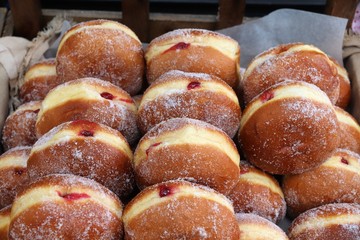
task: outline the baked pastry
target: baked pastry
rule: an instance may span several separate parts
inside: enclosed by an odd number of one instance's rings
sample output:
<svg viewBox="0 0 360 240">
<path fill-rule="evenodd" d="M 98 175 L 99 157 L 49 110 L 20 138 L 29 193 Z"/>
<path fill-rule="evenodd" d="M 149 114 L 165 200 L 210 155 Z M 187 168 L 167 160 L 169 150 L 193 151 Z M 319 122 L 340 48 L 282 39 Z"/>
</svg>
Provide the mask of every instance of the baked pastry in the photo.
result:
<svg viewBox="0 0 360 240">
<path fill-rule="evenodd" d="M 333 240 L 356 239 L 360 239 L 360 205 L 356 204 L 340 203 L 336 204 L 331 204 L 325 205 L 309 210 L 302 214 L 294 220 L 289 229 L 288 235 L 290 240 L 313 240 L 311 239 L 324 240 L 333 239 Z"/>
<path fill-rule="evenodd" d="M 237 213 L 236 216 L 238 223 L 240 231 L 240 238 L 238 239 L 245 240 L 288 240 L 286 233 L 282 229 L 272 222 L 260 216 L 254 214 L 248 213 Z"/>
<path fill-rule="evenodd" d="M 338 74 L 337 76 L 339 79 L 339 97 L 335 105 L 344 109 L 347 107 L 350 101 L 351 97 L 351 86 L 349 77 L 346 69 L 339 64 L 334 58 L 330 57 L 329 57 L 334 63 L 337 69 Z"/>
<path fill-rule="evenodd" d="M 8 238 L 8 230 L 10 222 L 11 205 L 8 206 L 4 208 L 0 209 L 0 239 L 5 240 L 9 239 Z"/>
<path fill-rule="evenodd" d="M 93 77 L 108 81 L 120 87 L 126 91 L 131 95 L 135 95 L 141 89 L 145 66 L 144 55 L 141 42 L 133 31 L 126 26 L 116 21 L 104 20 L 93 20 L 91 21 L 83 22 L 76 25 L 69 29 L 64 35 L 59 45 L 56 57 L 57 64 L 56 67 L 57 74 L 62 81 L 69 81 L 86 77 Z"/>
<path fill-rule="evenodd" d="M 55 173 L 69 173 L 93 179 L 111 190 L 116 194 L 124 201 L 132 194 L 135 188 L 135 182 L 131 162 L 133 158 L 133 154 L 125 138 L 117 131 L 107 126 L 83 120 L 64 123 L 54 128 L 43 136 L 36 142 L 31 150 L 28 162 L 28 174 L 31 180 L 47 175 Z"/>
<path fill-rule="evenodd" d="M 233 141 L 221 130 L 207 123 L 198 120 L 185 118 L 175 118 L 160 123 L 146 133 L 140 141 L 135 151 L 133 165 L 136 176 L 137 183 L 141 188 L 165 181 L 183 178 L 201 184 L 206 185 L 224 194 L 229 192 L 239 181 L 239 165 L 240 157 Z"/>
<path fill-rule="evenodd" d="M 238 226 L 231 203 L 227 198 L 207 187 L 184 181 L 168 181 L 148 187 L 139 194 L 125 207 L 123 215 L 125 239 L 194 239 L 239 239 L 239 230 Z"/>
<path fill-rule="evenodd" d="M 85 178 L 73 175 L 65 174 L 55 174 L 41 178 L 37 181 L 32 183 L 25 189 L 18 194 L 12 206 L 9 230 L 9 239 L 51 239 L 121 239 L 123 235 L 123 225 L 121 220 L 123 207 L 122 204 L 115 194 L 95 181 Z"/>
<path fill-rule="evenodd" d="M 336 66 L 324 52 L 314 46 L 301 43 L 291 43 L 287 44 L 279 45 L 264 52 L 255 57 L 249 65 L 242 80 L 242 85 L 245 104 L 249 103 L 253 98 L 271 86 L 279 82 L 289 79 L 299 81 L 303 81 L 314 84 L 317 86 L 327 94 L 333 104 L 337 102 L 339 95 L 339 85 L 340 85 Z"/>
<path fill-rule="evenodd" d="M 49 59 L 40 61 L 30 67 L 27 71 L 24 77 L 24 83 L 20 86 L 19 95 L 20 99 L 24 102 L 35 101 L 43 100 L 48 92 L 53 88 L 62 83 L 58 77 L 57 79 L 56 68 L 56 63 L 55 59 Z"/>
<path fill-rule="evenodd" d="M 339 133 L 340 137 L 340 141 L 339 148 L 342 148 L 350 150 L 359 154 L 360 154 L 360 127 L 356 119 L 347 112 L 339 107 L 334 107 L 339 123 L 340 129 Z"/>
<path fill-rule="evenodd" d="M 277 223 L 285 217 L 286 209 L 286 204 L 283 192 L 276 179 L 272 176 L 258 169 L 245 161 L 241 161 L 240 166 L 240 172 L 239 181 L 227 196 L 233 203 L 234 209 L 236 213 L 252 213 L 260 216 L 272 222 Z"/>
<path fill-rule="evenodd" d="M 0 156 L 0 209 L 12 204 L 13 200 L 18 192 L 25 186 L 28 184 L 27 162 L 31 147 L 17 147 L 7 151 Z"/>
<path fill-rule="evenodd" d="M 296 175 L 285 176 L 283 180 L 283 189 L 287 203 L 289 216 L 295 217 L 306 210 L 330 203 L 360 203 L 360 156 L 357 154 L 344 149 L 338 149 L 331 157 L 318 167 L 309 171 Z"/>
<path fill-rule="evenodd" d="M 148 82 L 151 83 L 163 74 L 171 70 L 179 70 L 187 72 L 194 72 L 205 73 L 219 77 L 234 88 L 238 84 L 240 75 L 239 71 L 240 53 L 240 47 L 237 41 L 225 35 L 211 31 L 200 29 L 178 29 L 162 35 L 152 40 L 145 51 L 145 56 L 147 68 L 146 73 Z"/>
<path fill-rule="evenodd" d="M 275 174 L 294 174 L 303 172 L 318 166 L 326 160 L 332 153 L 338 145 L 339 141 L 338 135 L 339 125 L 334 109 L 328 97 L 318 88 L 314 85 L 305 82 L 295 81 L 286 81 L 277 84 L 264 91 L 250 102 L 247 106 L 244 111 L 238 136 L 241 147 L 248 161 L 265 171 Z"/>
<path fill-rule="evenodd" d="M 54 127 L 64 122 L 75 120 L 86 120 L 103 124 L 111 127 L 121 132 L 130 144 L 134 144 L 140 136 L 136 123 L 137 113 L 137 109 L 130 95 L 120 88 L 108 82 L 93 78 L 84 78 L 62 84 L 50 91 L 44 100 L 36 122 L 36 133 L 39 138 Z"/>
<path fill-rule="evenodd" d="M 19 146 L 32 146 L 36 142 L 37 138 L 35 130 L 35 125 L 38 113 L 40 109 L 41 105 L 41 101 L 33 101 L 21 105 L 12 113 L 8 116 L 4 124 L 2 135 L 2 143 L 5 150 L 7 150 Z"/>
<path fill-rule="evenodd" d="M 201 73 L 188 73 L 176 70 L 172 70 L 164 74 L 146 90 L 141 101 L 138 112 L 138 121 L 140 130 L 145 133 L 157 124 L 168 119 L 186 117 L 201 120 L 211 124 L 221 129 L 228 134 L 231 138 L 236 134 L 240 121 L 241 111 L 237 97 L 235 93 L 227 84 L 217 77 Z"/>
</svg>

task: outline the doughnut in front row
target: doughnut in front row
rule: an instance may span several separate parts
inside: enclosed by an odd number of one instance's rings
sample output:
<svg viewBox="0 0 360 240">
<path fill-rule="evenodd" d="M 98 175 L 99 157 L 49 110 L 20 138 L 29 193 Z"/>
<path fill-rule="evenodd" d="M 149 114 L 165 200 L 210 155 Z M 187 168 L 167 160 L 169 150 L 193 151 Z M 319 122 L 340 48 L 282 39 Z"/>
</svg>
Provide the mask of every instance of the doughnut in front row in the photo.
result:
<svg viewBox="0 0 360 240">
<path fill-rule="evenodd" d="M 123 207 L 121 201 L 109 190 L 95 181 L 85 178 L 68 174 L 57 174 L 46 176 L 32 183 L 26 188 L 18 194 L 12 206 L 9 230 L 9 240 L 21 239 L 25 240 L 42 239 L 101 239 L 105 240 L 109 239 L 121 239 L 123 235 L 123 225 L 121 220 Z"/>
<path fill-rule="evenodd" d="M 59 85 L 51 91 L 42 102 L 42 106 L 38 115 L 35 127 L 37 136 L 40 137 L 50 130 L 54 127 L 68 121 L 79 120 L 86 120 L 106 125 L 121 132 L 128 141 L 130 145 L 134 144 L 139 138 L 139 132 L 136 123 L 137 113 L 137 109 L 130 95 L 120 88 L 108 82 L 93 78 L 82 78 Z"/>
<path fill-rule="evenodd" d="M 240 60 L 240 47 L 237 41 L 229 37 L 222 34 L 207 30 L 199 29 L 178 29 L 162 35 L 152 40 L 145 51 L 145 56 L 147 68 L 146 73 L 148 82 L 152 83 L 159 77 L 166 72 L 172 70 L 179 70 L 187 72 L 194 72 L 205 73 L 219 77 L 232 87 L 235 88 L 239 82 L 240 74 L 239 75 L 240 68 L 239 64 Z"/>
<path fill-rule="evenodd" d="M 12 113 L 6 118 L 2 132 L 2 143 L 5 150 L 7 150 L 19 146 L 32 146 L 36 142 L 37 138 L 35 129 L 35 125 L 38 113 L 41 107 L 41 101 L 32 101 L 21 105 Z"/>
<path fill-rule="evenodd" d="M 233 141 L 221 130 L 207 123 L 198 120 L 185 118 L 175 118 L 163 122 L 157 125 L 144 135 L 140 141 L 134 155 L 133 167 L 136 174 L 136 179 L 138 184 L 141 188 L 165 181 L 169 180 L 173 180 L 181 178 L 201 184 L 206 185 L 224 194 L 228 193 L 235 186 L 239 180 L 239 166 L 240 156 Z"/>
<path fill-rule="evenodd" d="M 166 239 L 170 240 L 177 239 L 239 239 L 239 229 L 231 202 L 224 196 L 207 187 L 184 181 L 168 181 L 148 187 L 141 192 L 125 207 L 123 215 L 125 239 L 144 239 L 151 240 Z"/>
<path fill-rule="evenodd" d="M 34 145 L 30 153 L 28 163 L 28 173 L 29 177 L 32 181 L 44 176 L 57 173 L 67 173 L 90 178 L 100 183 L 118 195 L 121 200 L 124 201 L 131 196 L 135 188 L 135 182 L 131 162 L 133 158 L 133 154 L 128 143 L 121 133 L 105 125 L 95 123 L 84 120 L 76 120 L 78 121 L 66 122 L 56 127 L 41 137 Z"/>
<path fill-rule="evenodd" d="M 188 73 L 176 70 L 172 70 L 164 74 L 153 83 L 145 92 L 141 100 L 138 112 L 138 121 L 140 129 L 144 134 L 157 124 L 165 120 L 184 117 L 196 119 L 209 123 L 221 129 L 225 132 L 232 138 L 236 133 L 238 129 L 240 121 L 241 111 L 237 97 L 233 89 L 218 77 L 202 73 Z"/>
<path fill-rule="evenodd" d="M 355 240 L 360 239 L 360 205 L 357 204 L 341 203 L 329 204 L 314 208 L 305 212 L 296 218 L 292 223 L 289 229 L 288 234 L 290 240 L 330 240 Z"/>
<path fill-rule="evenodd" d="M 122 88 L 131 95 L 134 95 L 141 90 L 145 66 L 144 55 L 142 48 L 142 44 L 134 32 L 126 26 L 116 21 L 104 20 L 93 20 L 77 24 L 69 29 L 63 36 L 59 45 L 56 57 L 57 64 L 56 69 L 59 78 L 63 81 L 69 81 L 80 78 L 89 77 L 100 78 Z"/>
<path fill-rule="evenodd" d="M 326 93 L 333 104 L 337 102 L 339 95 L 339 89 L 340 85 L 338 75 L 337 68 L 334 62 L 330 60 L 326 54 L 318 48 L 314 46 L 302 43 L 291 43 L 276 46 L 256 56 L 249 65 L 245 72 L 241 85 L 243 91 L 245 104 L 249 103 L 251 100 L 266 89 L 275 84 L 288 79 L 299 81 L 303 81 L 314 84 Z"/>
<path fill-rule="evenodd" d="M 339 133 L 339 125 L 335 111 L 329 99 L 324 92 L 314 85 L 305 82 L 297 81 L 287 81 L 277 84 L 269 88 L 260 94 L 247 105 L 244 111 L 238 136 L 239 142 L 247 160 L 256 166 L 263 170 L 273 174 L 294 174 L 304 172 L 318 166 L 326 160 L 338 146 L 339 142 L 338 131 Z"/>
<path fill-rule="evenodd" d="M 283 180 L 283 189 L 288 208 L 288 216 L 295 217 L 309 209 L 317 207 L 325 204 L 334 203 L 356 203 L 360 204 L 360 156 L 353 152 L 343 149 L 337 149 L 335 153 L 326 160 L 323 164 L 316 168 L 301 174 L 285 176 Z"/>
</svg>

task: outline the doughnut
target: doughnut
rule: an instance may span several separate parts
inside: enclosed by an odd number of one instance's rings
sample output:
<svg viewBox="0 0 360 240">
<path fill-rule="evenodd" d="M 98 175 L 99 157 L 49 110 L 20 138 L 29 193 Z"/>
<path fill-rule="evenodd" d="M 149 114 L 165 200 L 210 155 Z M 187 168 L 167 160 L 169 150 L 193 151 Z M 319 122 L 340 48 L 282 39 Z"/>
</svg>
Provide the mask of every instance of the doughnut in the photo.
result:
<svg viewBox="0 0 360 240">
<path fill-rule="evenodd" d="M 335 153 L 331 156 L 322 164 L 316 168 L 301 174 L 285 176 L 283 180 L 283 189 L 288 208 L 288 216 L 295 217 L 309 209 L 330 203 L 360 203 L 360 156 L 357 154 L 348 150 L 342 149 L 337 149 Z"/>
<path fill-rule="evenodd" d="M 55 59 L 49 59 L 40 61 L 30 67 L 27 71 L 24 77 L 24 83 L 20 86 L 19 95 L 20 99 L 24 102 L 43 100 L 48 92 L 53 88 L 60 84 L 61 84 L 60 79 L 57 78 L 56 69 L 56 63 Z"/>
<path fill-rule="evenodd" d="M 0 156 L 0 209 L 3 208 L 12 203 L 16 195 L 22 188 L 28 184 L 29 180 L 28 181 L 27 165 L 28 157 L 30 153 L 31 147 L 17 147 L 9 150 L 4 153 Z"/>
<path fill-rule="evenodd" d="M 242 84 L 245 104 L 249 103 L 257 95 L 276 83 L 289 79 L 299 81 L 303 81 L 314 84 L 317 86 L 327 94 L 333 104 L 335 104 L 339 96 L 339 80 L 337 76 L 337 69 L 335 65 L 324 52 L 314 46 L 301 43 L 291 43 L 289 44 L 279 45 L 264 52 L 256 56 L 251 62 L 245 72 L 242 80 Z"/>
<path fill-rule="evenodd" d="M 236 133 L 240 123 L 241 111 L 237 97 L 234 91 L 227 84 L 217 77 L 201 73 L 188 73 L 177 70 L 173 70 L 164 74 L 145 91 L 138 110 L 138 125 L 140 129 L 144 134 L 157 124 L 168 119 L 186 117 L 201 120 L 211 124 L 219 128 L 228 134 L 232 138 Z"/>
<path fill-rule="evenodd" d="M 245 240 L 288 240 L 288 237 L 282 229 L 272 222 L 260 216 L 254 214 L 248 213 L 237 213 L 236 216 L 238 223 L 240 231 L 240 238 L 238 239 Z"/>
<path fill-rule="evenodd" d="M 290 240 L 310 240 L 314 239 L 321 240 L 326 240 L 330 239 L 335 240 L 341 240 L 360 239 L 360 205 L 357 204 L 341 203 L 335 204 L 328 204 L 309 210 L 302 214 L 293 221 L 289 229 L 288 235 Z"/>
<path fill-rule="evenodd" d="M 89 77 L 99 78 L 110 82 L 120 87 L 126 91 L 131 95 L 134 95 L 141 90 L 145 66 L 144 55 L 141 42 L 132 30 L 126 26 L 118 22 L 107 20 L 93 20 L 91 21 L 83 22 L 76 25 L 69 29 L 64 35 L 59 45 L 56 57 L 56 70 L 59 77 L 62 81 L 69 81 L 80 78 Z"/>
<path fill-rule="evenodd" d="M 7 150 L 19 146 L 32 146 L 36 142 L 37 138 L 35 128 L 36 119 L 41 106 L 41 101 L 33 101 L 20 105 L 18 109 L 9 115 L 5 121 L 2 133 L 2 143 L 5 150 Z"/>
<path fill-rule="evenodd" d="M 59 85 L 50 92 L 43 101 L 36 123 L 35 128 L 37 136 L 40 137 L 50 130 L 54 127 L 64 122 L 75 120 L 86 120 L 103 124 L 111 127 L 121 132 L 131 145 L 135 143 L 140 136 L 136 123 L 137 113 L 137 109 L 130 95 L 120 88 L 108 82 L 93 78 L 82 78 Z"/>
<path fill-rule="evenodd" d="M 179 70 L 187 72 L 194 72 L 205 73 L 219 77 L 232 87 L 235 87 L 239 81 L 240 73 L 239 75 L 240 68 L 239 64 L 240 60 L 240 47 L 237 41 L 225 35 L 211 31 L 200 29 L 178 29 L 159 36 L 151 41 L 145 51 L 145 57 L 147 69 L 146 70 L 147 82 L 152 83 L 163 74 L 171 70 Z"/>
<path fill-rule="evenodd" d="M 340 137 L 340 141 L 339 148 L 344 148 L 360 154 L 360 127 L 358 123 L 354 117 L 344 110 L 339 107 L 334 107 L 339 123 L 340 129 L 339 133 Z"/>
<path fill-rule="evenodd" d="M 124 209 L 123 216 L 125 239 L 145 239 L 149 240 L 156 239 L 234 239 L 239 240 L 239 229 L 231 202 L 224 196 L 207 187 L 184 181 L 177 181 L 165 182 L 148 187 L 138 194 Z"/>
<path fill-rule="evenodd" d="M 207 123 L 198 120 L 186 118 L 174 118 L 163 122 L 157 125 L 144 135 L 140 141 L 135 151 L 133 165 L 138 185 L 142 188 L 158 183 L 169 180 L 173 180 L 181 178 L 208 186 L 224 194 L 228 193 L 239 181 L 239 166 L 240 156 L 233 141 L 221 130 Z"/>
<path fill-rule="evenodd" d="M 258 169 L 245 161 L 240 161 L 240 174 L 239 181 L 235 187 L 230 192 L 227 196 L 233 203 L 235 213 L 250 213 L 258 215 L 272 222 L 277 223 L 285 217 L 286 209 L 286 204 L 283 192 L 276 179 L 272 176 Z"/>
<path fill-rule="evenodd" d="M 56 127 L 41 137 L 34 145 L 30 153 L 28 163 L 28 174 L 30 179 L 33 180 L 43 176 L 55 173 L 69 173 L 93 179 L 113 191 L 124 202 L 134 190 L 135 186 L 135 182 L 131 162 L 133 158 L 133 154 L 125 138 L 117 131 L 107 126 L 83 120 L 76 120 L 78 121 L 66 122 Z"/>
<path fill-rule="evenodd" d="M 75 175 L 65 174 L 54 174 L 39 179 L 31 184 L 17 195 L 12 206 L 9 230 L 9 240 L 21 239 L 25 240 L 44 239 L 121 239 L 123 235 L 123 225 L 121 220 L 123 208 L 121 201 L 117 198 L 115 194 L 100 184 L 92 180 Z"/>
<path fill-rule="evenodd" d="M 339 141 L 338 135 L 339 125 L 334 109 L 328 97 L 316 86 L 305 82 L 295 81 L 284 81 L 273 86 L 263 92 L 253 99 L 245 108 L 241 122 L 238 136 L 239 142 L 246 159 L 253 164 L 263 170 L 273 174 L 294 174 L 303 172 L 313 168 L 319 165 L 329 157 L 338 145 Z"/>
<path fill-rule="evenodd" d="M 8 238 L 8 230 L 10 222 L 11 205 L 8 206 L 4 208 L 0 209 L 0 239 L 5 240 L 9 239 Z"/>
<path fill-rule="evenodd" d="M 337 68 L 338 75 L 337 76 L 339 79 L 339 97 L 335 105 L 344 109 L 347 107 L 350 101 L 351 97 L 351 86 L 349 77 L 346 69 L 339 64 L 334 58 L 329 57 L 334 63 Z"/>
</svg>

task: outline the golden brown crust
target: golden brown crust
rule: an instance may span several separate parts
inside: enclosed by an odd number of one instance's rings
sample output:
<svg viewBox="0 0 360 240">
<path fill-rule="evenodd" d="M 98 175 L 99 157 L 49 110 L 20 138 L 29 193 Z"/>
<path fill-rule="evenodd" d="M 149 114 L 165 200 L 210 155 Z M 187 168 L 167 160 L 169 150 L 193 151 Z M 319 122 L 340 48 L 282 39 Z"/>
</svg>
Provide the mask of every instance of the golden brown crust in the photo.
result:
<svg viewBox="0 0 360 240">
<path fill-rule="evenodd" d="M 2 143 L 5 150 L 7 150 L 19 146 L 32 146 L 36 142 L 37 138 L 35 130 L 35 125 L 37 116 L 41 106 L 41 101 L 34 101 L 32 102 L 26 103 L 22 105 L 14 112 L 8 116 L 4 124 L 2 135 Z"/>
<path fill-rule="evenodd" d="M 286 211 L 286 203 L 279 184 L 274 177 L 258 169 L 245 161 L 241 161 L 240 168 L 240 180 L 227 196 L 233 202 L 235 213 L 253 213 L 265 218 L 275 223 L 284 218 Z M 255 174 L 255 176 L 247 178 L 245 174 Z M 258 182 L 259 179 L 262 179 L 262 182 Z"/>
<path fill-rule="evenodd" d="M 283 181 L 283 189 L 288 207 L 288 216 L 295 217 L 309 209 L 317 207 L 325 204 L 334 203 L 360 203 L 360 156 L 354 153 L 344 149 L 337 149 L 335 153 L 323 164 L 316 168 L 298 175 L 290 175 L 285 177 Z"/>
<path fill-rule="evenodd" d="M 334 62 L 334 63 L 337 68 L 338 72 L 337 76 L 339 79 L 339 97 L 336 103 L 336 107 L 337 106 L 344 109 L 347 107 L 350 101 L 351 97 L 351 86 L 348 74 L 346 69 L 339 64 L 334 58 L 330 57 L 329 58 L 330 60 Z"/>
<path fill-rule="evenodd" d="M 194 72 L 205 73 L 217 76 L 223 80 L 233 88 L 239 83 L 239 74 L 240 48 L 237 42 L 224 35 L 210 31 L 198 29 L 179 29 L 163 35 L 151 41 L 145 52 L 145 57 L 147 61 L 147 79 L 149 83 L 153 82 L 164 73 L 171 70 L 179 70 L 187 72 Z M 225 54 L 212 46 L 208 42 L 212 37 L 218 41 L 222 39 L 232 45 L 237 45 L 237 50 L 233 54 L 237 56 L 235 60 Z M 158 47 L 163 47 L 163 45 L 169 41 L 174 44 L 164 51 L 149 59 L 149 48 L 153 51 Z M 188 47 L 171 51 L 170 49 L 180 43 L 188 44 Z M 195 40 L 199 37 L 203 38 L 203 45 L 196 45 Z"/>
<path fill-rule="evenodd" d="M 300 173 L 320 165 L 323 162 L 329 157 L 338 145 L 339 140 L 338 135 L 339 124 L 334 109 L 320 90 L 313 85 L 301 82 L 288 81 L 275 85 L 256 97 L 246 108 L 243 115 L 248 116 L 247 121 L 243 121 L 238 135 L 240 144 L 248 161 L 265 171 L 276 174 L 291 174 Z M 297 86 L 305 86 L 303 95 L 308 93 L 304 91 L 310 91 L 317 93 L 316 100 L 306 96 L 291 96 L 281 97 L 283 90 L 288 91 L 297 91 Z M 263 104 L 259 108 L 255 108 L 255 112 L 252 113 L 255 103 L 259 103 Z M 325 97 L 324 102 L 319 101 Z"/>
<path fill-rule="evenodd" d="M 236 133 L 240 123 L 241 111 L 235 92 L 224 82 L 218 78 L 207 74 L 189 73 L 178 71 L 171 71 L 165 74 L 149 87 L 144 94 L 143 99 L 140 105 L 138 115 L 138 124 L 141 131 L 145 133 L 157 124 L 165 120 L 173 118 L 184 117 L 196 119 L 209 123 L 221 129 L 225 132 L 232 138 Z M 150 101 L 143 102 L 150 91 L 155 91 L 168 83 L 177 84 L 187 82 L 184 88 L 180 88 L 170 87 L 165 90 L 163 89 L 156 97 Z M 216 91 L 213 89 L 206 89 L 201 87 L 209 82 L 215 86 L 223 87 L 232 94 L 236 101 L 225 93 Z M 199 88 L 188 90 L 186 87 L 187 84 L 191 84 L 193 82 L 199 83 Z"/>
<path fill-rule="evenodd" d="M 134 174 L 131 165 L 132 153 L 130 157 L 127 152 L 131 152 L 130 147 L 123 136 L 117 131 L 104 125 L 94 123 L 82 120 L 61 124 L 40 138 L 31 151 L 28 162 L 28 170 L 30 179 L 34 180 L 45 175 L 57 173 L 69 173 L 93 179 L 110 189 L 124 201 L 131 195 L 135 188 Z M 120 144 L 128 150 L 124 151 L 120 146 L 116 147 L 96 136 L 96 135 L 103 133 L 110 135 Z M 63 137 L 57 141 L 54 139 L 60 134 Z M 49 146 L 48 141 L 54 141 Z"/>
<path fill-rule="evenodd" d="M 64 35 L 63 40 L 66 38 L 65 42 L 62 41 L 56 57 L 57 63 L 56 69 L 59 77 L 62 81 L 69 81 L 84 77 L 96 77 L 110 82 L 122 88 L 131 95 L 135 95 L 141 88 L 145 65 L 142 46 L 139 40 L 128 34 L 122 29 L 129 29 L 120 23 L 107 20 L 95 20 L 76 25 L 72 28 Z M 100 26 L 105 23 L 113 24 L 114 28 L 105 28 Z M 99 26 L 95 28 L 90 28 L 93 26 Z"/>
<path fill-rule="evenodd" d="M 339 80 L 337 76 L 337 70 L 335 65 L 329 59 L 326 54 L 317 49 L 317 51 L 305 49 L 303 50 L 293 52 L 290 50 L 294 47 L 311 46 L 301 43 L 292 43 L 290 44 L 280 45 L 268 50 L 254 58 L 252 62 L 248 65 L 250 66 L 255 64 L 257 66 L 246 70 L 244 79 L 242 81 L 242 86 L 244 94 L 244 100 L 247 105 L 254 97 L 269 87 L 279 82 L 289 79 L 311 83 L 316 85 L 328 95 L 332 103 L 336 103 L 339 95 Z M 260 58 L 268 58 L 258 66 L 254 63 Z"/>
</svg>

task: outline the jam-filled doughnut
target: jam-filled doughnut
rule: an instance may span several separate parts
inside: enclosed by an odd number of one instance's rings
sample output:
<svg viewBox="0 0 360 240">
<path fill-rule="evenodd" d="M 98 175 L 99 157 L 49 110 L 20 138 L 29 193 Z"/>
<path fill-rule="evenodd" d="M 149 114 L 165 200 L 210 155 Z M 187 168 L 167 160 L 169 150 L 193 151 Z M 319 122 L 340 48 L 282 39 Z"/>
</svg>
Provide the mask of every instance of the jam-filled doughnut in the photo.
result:
<svg viewBox="0 0 360 240">
<path fill-rule="evenodd" d="M 11 206 L 12 205 L 8 205 L 8 206 L 1 209 L 0 210 L 0 239 L 5 240 L 9 239 L 8 238 L 8 230 L 10 222 Z"/>
<path fill-rule="evenodd" d="M 236 134 L 240 121 L 241 111 L 237 97 L 234 91 L 223 81 L 217 77 L 201 73 L 188 73 L 176 70 L 172 70 L 164 74 L 146 90 L 141 101 L 138 112 L 139 117 L 138 120 L 140 130 L 145 133 L 157 124 L 167 119 L 185 117 L 201 120 L 209 123 L 221 129 L 228 134 L 231 138 Z"/>
<path fill-rule="evenodd" d="M 240 174 L 239 181 L 227 196 L 233 203 L 234 209 L 236 213 L 251 213 L 256 214 L 269 220 L 274 223 L 278 222 L 285 217 L 286 209 L 286 204 L 283 192 L 276 179 L 272 176 L 258 169 L 247 162 L 241 160 L 240 167 Z"/>
<path fill-rule="evenodd" d="M 349 77 L 346 69 L 339 64 L 335 59 L 330 57 L 330 61 L 331 59 L 334 63 L 337 69 L 338 74 L 337 75 L 338 79 L 339 77 L 339 97 L 335 105 L 344 109 L 347 107 L 351 99 L 351 85 Z"/>
<path fill-rule="evenodd" d="M 9 229 L 9 240 L 21 239 L 25 240 L 44 239 L 121 239 L 123 235 L 123 225 L 121 220 L 123 207 L 121 202 L 114 193 L 98 183 L 92 180 L 75 175 L 65 174 L 55 174 L 46 176 L 32 183 L 25 189 L 18 194 L 12 206 L 11 213 L 11 219 Z"/>
<path fill-rule="evenodd" d="M 64 123 L 54 128 L 49 132 L 41 137 L 34 145 L 31 151 L 28 162 L 28 174 L 31 180 L 53 173 L 69 173 L 93 179 L 100 183 L 111 190 L 120 197 L 123 201 L 130 196 L 134 189 L 135 185 L 134 176 L 131 164 L 133 157 L 130 147 L 121 133 L 107 126 L 83 120 L 78 120 Z"/>
<path fill-rule="evenodd" d="M 194 72 L 205 73 L 217 76 L 233 87 L 237 86 L 240 76 L 239 72 L 240 52 L 240 47 L 237 41 L 225 35 L 211 31 L 200 29 L 178 29 L 162 35 L 152 40 L 145 51 L 145 56 L 147 68 L 146 73 L 148 82 L 152 83 L 159 77 L 166 72 L 172 70 L 179 70 L 187 72 Z"/>
<path fill-rule="evenodd" d="M 333 107 L 328 97 L 316 86 L 305 82 L 297 81 L 284 81 L 273 86 L 263 92 L 251 101 L 247 106 L 244 111 L 239 132 L 239 141 L 242 149 L 248 161 L 265 171 L 275 174 L 291 174 L 300 173 L 315 167 L 319 165 L 329 157 L 338 145 L 339 140 L 338 135 L 339 124 Z"/>
<path fill-rule="evenodd" d="M 64 35 L 59 45 L 56 58 L 57 63 L 56 70 L 59 77 L 62 81 L 68 81 L 80 78 L 89 77 L 93 77 L 108 81 L 120 87 L 126 91 L 131 95 L 135 95 L 141 88 L 145 65 L 144 56 L 142 45 L 140 41 L 133 31 L 126 26 L 118 22 L 107 20 L 93 20 L 91 21 L 83 22 L 76 25 L 69 29 Z"/>
<path fill-rule="evenodd" d="M 302 214 L 294 220 L 289 229 L 288 235 L 290 240 L 311 240 L 315 239 L 320 240 L 326 240 L 330 239 L 335 240 L 344 240 L 346 239 L 351 240 L 360 239 L 360 205 L 357 204 L 341 203 L 335 204 L 328 204 L 309 210 Z"/>
<path fill-rule="evenodd" d="M 57 78 L 56 69 L 56 63 L 55 59 L 49 59 L 38 62 L 30 67 L 27 71 L 24 77 L 24 81 L 20 88 L 19 94 L 20 98 L 23 102 L 26 102 L 38 100 L 43 100 L 48 92 L 55 87 L 61 83 L 59 78 Z"/>
<path fill-rule="evenodd" d="M 357 154 L 344 149 L 337 149 L 335 153 L 326 161 L 318 167 L 309 171 L 296 175 L 289 175 L 284 177 L 283 184 L 283 189 L 287 203 L 289 216 L 294 217 L 309 209 L 330 203 L 338 203 L 342 202 L 347 203 L 360 203 L 360 156 Z"/>
<path fill-rule="evenodd" d="M 178 178 L 188 179 L 197 183 L 206 185 L 222 193 L 227 193 L 236 185 L 239 180 L 239 166 L 240 156 L 233 141 L 221 130 L 207 123 L 198 120 L 185 118 L 175 118 L 163 122 L 157 125 L 144 135 L 140 141 L 134 155 L 133 167 L 136 174 L 136 179 L 138 184 L 143 187 L 169 180 L 180 179 Z"/>
<path fill-rule="evenodd" d="M 340 141 L 339 148 L 342 148 L 350 150 L 359 154 L 360 154 L 360 127 L 358 123 L 354 117 L 344 110 L 338 107 L 335 107 L 335 111 L 339 122 L 340 129 L 339 133 L 340 137 Z"/>
<path fill-rule="evenodd" d="M 300 81 L 305 81 L 316 85 L 327 94 L 333 104 L 337 102 L 339 95 L 339 79 L 337 76 L 337 69 L 335 65 L 324 52 L 314 46 L 301 43 L 291 43 L 289 44 L 279 45 L 264 52 L 255 57 L 249 65 L 242 80 L 242 85 L 245 103 L 249 103 L 253 98 L 269 87 L 279 82 L 289 79 Z"/>
<path fill-rule="evenodd" d="M 238 223 L 240 231 L 240 238 L 238 239 L 245 240 L 288 240 L 286 233 L 282 229 L 272 222 L 260 216 L 250 213 L 237 213 L 236 216 Z"/>
<path fill-rule="evenodd" d="M 41 101 L 33 101 L 21 105 L 12 113 L 8 116 L 4 124 L 2 135 L 2 143 L 5 150 L 7 150 L 19 146 L 32 146 L 36 142 L 37 138 L 35 129 L 35 125 L 38 113 L 41 107 Z"/>
<path fill-rule="evenodd" d="M 4 153 L 0 157 L 0 209 L 12 203 L 16 195 L 23 187 L 27 185 L 29 181 L 28 177 L 27 168 L 27 163 L 31 148 L 32 147 L 17 147 L 11 149 Z"/>
<path fill-rule="evenodd" d="M 239 239 L 239 229 L 231 203 L 227 198 L 211 189 L 204 186 L 184 181 L 168 181 L 148 187 L 141 192 L 125 207 L 123 215 L 125 239 L 146 239 L 150 240 L 167 239 Z"/>
<path fill-rule="evenodd" d="M 86 120 L 103 124 L 111 127 L 120 131 L 130 144 L 134 144 L 139 137 L 139 132 L 136 123 L 137 113 L 137 109 L 130 95 L 120 88 L 108 82 L 93 78 L 84 78 L 65 83 L 58 86 L 51 91 L 49 93 L 43 101 L 36 123 L 36 133 L 39 138 L 54 127 L 64 122 L 75 120 Z"/>
</svg>

